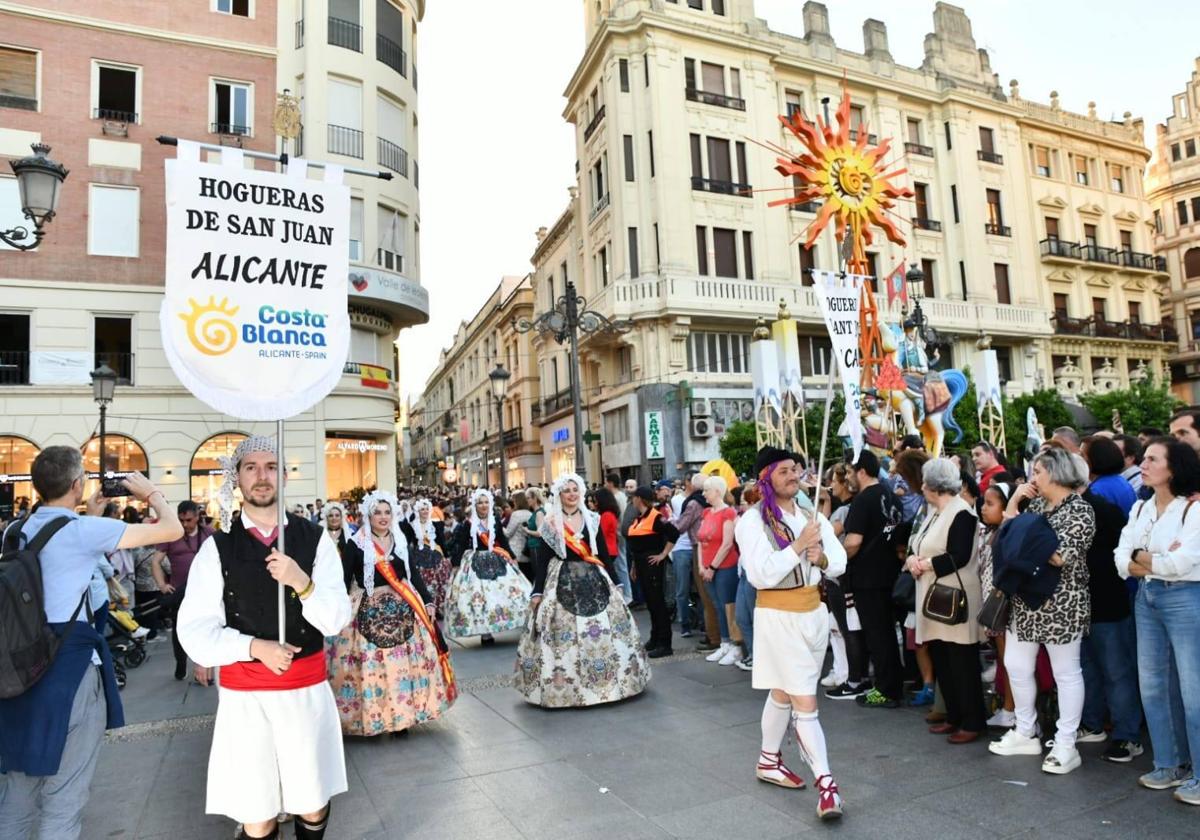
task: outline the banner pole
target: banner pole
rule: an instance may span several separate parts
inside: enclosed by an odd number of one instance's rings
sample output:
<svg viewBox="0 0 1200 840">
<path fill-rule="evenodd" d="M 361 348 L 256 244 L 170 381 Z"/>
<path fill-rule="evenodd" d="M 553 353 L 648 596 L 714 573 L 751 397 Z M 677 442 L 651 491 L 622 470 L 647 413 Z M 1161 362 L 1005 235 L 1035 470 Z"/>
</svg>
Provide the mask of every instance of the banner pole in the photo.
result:
<svg viewBox="0 0 1200 840">
<path fill-rule="evenodd" d="M 286 554 L 285 545 L 285 529 L 287 521 L 287 512 L 284 497 L 284 490 L 286 478 L 286 466 L 284 460 L 284 422 L 281 418 L 277 423 L 277 498 L 278 520 L 277 549 L 282 554 Z M 285 587 L 281 581 L 277 586 L 278 634 L 279 644 L 286 644 L 285 597 Z"/>
<path fill-rule="evenodd" d="M 819 514 L 821 488 L 823 484 L 823 472 L 825 453 L 828 437 L 831 407 L 833 399 L 836 365 L 832 351 L 828 357 L 829 375 L 822 432 L 821 446 L 818 458 L 818 468 L 816 476 L 817 486 L 814 503 L 814 511 Z"/>
</svg>

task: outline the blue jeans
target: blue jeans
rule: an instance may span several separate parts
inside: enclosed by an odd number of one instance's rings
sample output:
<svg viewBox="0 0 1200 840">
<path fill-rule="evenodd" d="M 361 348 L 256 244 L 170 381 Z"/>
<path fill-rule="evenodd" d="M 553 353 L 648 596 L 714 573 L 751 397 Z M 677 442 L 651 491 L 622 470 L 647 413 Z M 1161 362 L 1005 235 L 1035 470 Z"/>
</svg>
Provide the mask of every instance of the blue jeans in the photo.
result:
<svg viewBox="0 0 1200 840">
<path fill-rule="evenodd" d="M 627 553 L 624 545 L 622 544 L 619 549 L 617 557 L 613 558 L 613 564 L 618 578 L 617 582 L 622 591 L 626 603 L 630 602 L 633 596 L 631 585 Z"/>
<path fill-rule="evenodd" d="M 756 589 L 744 575 L 738 578 L 735 607 L 735 619 L 742 634 L 747 655 L 753 656 L 753 615 L 756 602 Z"/>
<path fill-rule="evenodd" d="M 1143 718 L 1138 688 L 1137 661 L 1137 649 L 1133 616 L 1118 621 L 1092 623 L 1089 635 L 1082 640 L 1081 660 L 1085 689 L 1082 725 L 1092 730 L 1103 730 L 1106 716 L 1111 716 L 1113 725 L 1112 736 L 1114 740 L 1139 741 Z"/>
<path fill-rule="evenodd" d="M 681 632 L 685 632 L 692 629 L 689 601 L 691 585 L 691 574 L 694 557 L 693 549 L 684 549 L 672 552 L 671 561 L 674 573 L 674 586 L 677 614 Z"/>
<path fill-rule="evenodd" d="M 735 603 L 736 599 L 738 583 L 738 574 L 736 565 L 728 568 L 714 570 L 713 580 L 705 582 L 705 586 L 716 609 L 720 635 L 723 642 L 729 642 L 731 635 L 725 605 Z"/>
<path fill-rule="evenodd" d="M 1137 597 L 1135 613 L 1137 630 L 1138 666 L 1141 694 L 1151 740 L 1156 768 L 1176 768 L 1191 764 L 1200 753 L 1200 582 L 1168 582 L 1144 579 Z"/>
</svg>

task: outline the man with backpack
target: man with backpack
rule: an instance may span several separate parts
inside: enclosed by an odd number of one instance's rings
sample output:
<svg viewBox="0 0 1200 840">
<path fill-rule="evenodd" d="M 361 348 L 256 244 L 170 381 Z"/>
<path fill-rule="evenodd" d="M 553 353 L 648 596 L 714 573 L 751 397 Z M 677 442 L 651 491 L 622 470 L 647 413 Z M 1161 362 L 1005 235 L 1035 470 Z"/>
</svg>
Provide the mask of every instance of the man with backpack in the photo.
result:
<svg viewBox="0 0 1200 840">
<path fill-rule="evenodd" d="M 0 573 L 0 596 L 9 607 L 0 616 L 0 820 L 6 838 L 38 837 L 71 840 L 80 836 L 81 819 L 105 729 L 123 726 L 123 714 L 107 646 L 90 622 L 89 583 L 100 559 L 115 550 L 150 545 L 178 538 L 183 530 L 162 493 L 137 472 L 122 480 L 134 498 L 151 504 L 159 518 L 155 525 L 131 525 L 101 515 L 106 501 L 98 490 L 87 502 L 88 516 L 75 513 L 83 502 L 84 468 L 78 448 L 51 445 L 38 454 L 32 468 L 32 483 L 42 503 L 28 518 L 11 526 L 5 537 Z"/>
<path fill-rule="evenodd" d="M 903 521 L 903 512 L 899 500 L 891 490 L 879 481 L 879 460 L 870 450 L 863 450 L 853 465 L 855 484 L 859 489 L 851 504 L 845 524 L 844 545 L 849 561 L 846 579 L 853 593 L 864 639 L 874 668 L 875 684 L 867 693 L 856 698 L 859 705 L 874 708 L 895 708 L 899 706 L 903 687 L 903 669 L 897 641 L 893 611 L 892 592 L 901 568 L 901 562 L 892 538 L 893 533 Z"/>
</svg>

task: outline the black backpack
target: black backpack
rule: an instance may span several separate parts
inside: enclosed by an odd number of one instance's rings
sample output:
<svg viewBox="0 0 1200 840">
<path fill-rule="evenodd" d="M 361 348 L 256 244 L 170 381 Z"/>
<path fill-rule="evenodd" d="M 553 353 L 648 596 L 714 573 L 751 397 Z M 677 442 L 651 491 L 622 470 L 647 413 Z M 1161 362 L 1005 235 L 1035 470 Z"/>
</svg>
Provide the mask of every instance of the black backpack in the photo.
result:
<svg viewBox="0 0 1200 840">
<path fill-rule="evenodd" d="M 69 636 L 88 596 L 86 590 L 72 617 L 65 635 L 61 637 L 49 626 L 44 605 L 43 573 L 38 554 L 53 536 L 70 521 L 70 517 L 64 516 L 47 523 L 27 545 L 21 547 L 21 530 L 28 520 L 13 524 L 5 534 L 0 559 L 0 699 L 14 698 L 27 691 L 45 675 L 62 645 Z"/>
</svg>

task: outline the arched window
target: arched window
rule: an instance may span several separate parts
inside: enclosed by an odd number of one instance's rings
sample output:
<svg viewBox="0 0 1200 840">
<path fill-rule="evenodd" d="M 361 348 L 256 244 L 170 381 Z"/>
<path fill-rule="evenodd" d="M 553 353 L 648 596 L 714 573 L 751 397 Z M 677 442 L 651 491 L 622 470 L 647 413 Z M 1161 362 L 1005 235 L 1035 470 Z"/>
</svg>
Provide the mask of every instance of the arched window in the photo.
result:
<svg viewBox="0 0 1200 840">
<path fill-rule="evenodd" d="M 246 434 L 238 432 L 224 432 L 213 436 L 202 442 L 193 455 L 189 468 L 190 498 L 207 511 L 214 519 L 219 515 L 218 494 L 224 479 L 220 456 L 231 456 L 240 443 L 247 438 Z M 234 489 L 235 500 L 240 504 L 240 490 Z"/>
<path fill-rule="evenodd" d="M 1186 279 L 1200 279 L 1200 248 L 1194 247 L 1185 252 L 1184 259 L 1184 274 Z"/>
<path fill-rule="evenodd" d="M 7 435 L 0 437 L 0 522 L 6 522 L 14 518 L 24 509 L 28 509 L 37 499 L 31 483 L 31 473 L 33 461 L 40 452 L 40 448 L 32 442 L 22 437 Z"/>
<path fill-rule="evenodd" d="M 133 439 L 122 434 L 110 433 L 105 438 L 104 472 L 112 472 L 119 476 L 136 471 L 148 476 L 149 464 L 147 455 L 143 447 Z M 98 437 L 93 437 L 83 447 L 83 459 L 86 476 L 84 492 L 86 499 L 99 488 L 100 460 L 99 453 L 100 441 Z"/>
</svg>

